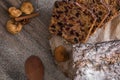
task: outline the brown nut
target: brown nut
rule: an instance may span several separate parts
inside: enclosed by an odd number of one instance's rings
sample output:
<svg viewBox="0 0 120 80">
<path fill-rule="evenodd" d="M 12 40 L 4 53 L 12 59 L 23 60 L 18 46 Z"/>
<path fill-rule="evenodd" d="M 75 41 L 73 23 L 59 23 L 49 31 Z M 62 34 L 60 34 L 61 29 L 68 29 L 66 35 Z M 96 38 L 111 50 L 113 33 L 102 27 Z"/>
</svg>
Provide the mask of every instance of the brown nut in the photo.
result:
<svg viewBox="0 0 120 80">
<path fill-rule="evenodd" d="M 25 65 L 25 70 L 28 80 L 43 80 L 44 76 L 44 68 L 42 63 L 39 57 L 33 55 L 31 56 L 26 60 Z"/>
<path fill-rule="evenodd" d="M 33 5 L 29 2 L 23 2 L 23 4 L 21 6 L 21 11 L 26 14 L 31 14 L 34 10 Z"/>
<path fill-rule="evenodd" d="M 22 13 L 19 9 L 18 9 L 14 7 L 10 7 L 8 10 L 9 14 L 10 12 L 11 17 L 18 17 L 23 14 Z"/>
<path fill-rule="evenodd" d="M 56 47 L 54 52 L 55 60 L 58 62 L 64 62 L 68 60 L 69 58 L 69 54 L 67 52 L 65 47 L 63 46 L 59 46 L 57 48 Z"/>
<path fill-rule="evenodd" d="M 19 22 L 14 22 L 14 20 L 8 20 L 6 27 L 8 32 L 12 33 L 10 34 L 15 34 L 19 33 L 22 29 L 23 25 Z"/>
</svg>

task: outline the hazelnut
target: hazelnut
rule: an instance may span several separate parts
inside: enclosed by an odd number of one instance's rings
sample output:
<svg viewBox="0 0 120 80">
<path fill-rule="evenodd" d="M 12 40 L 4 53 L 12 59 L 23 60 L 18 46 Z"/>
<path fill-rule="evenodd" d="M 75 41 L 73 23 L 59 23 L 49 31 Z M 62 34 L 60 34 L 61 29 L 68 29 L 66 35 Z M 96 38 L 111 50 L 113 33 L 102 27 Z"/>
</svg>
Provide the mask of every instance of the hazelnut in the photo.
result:
<svg viewBox="0 0 120 80">
<path fill-rule="evenodd" d="M 23 25 L 19 22 L 14 22 L 14 20 L 8 20 L 6 27 L 8 31 L 9 32 L 13 34 L 15 34 L 19 33 L 22 29 Z"/>
<path fill-rule="evenodd" d="M 44 67 L 42 62 L 40 58 L 36 56 L 33 55 L 29 57 L 25 62 L 25 69 L 26 75 L 28 79 L 29 80 L 43 80 L 44 78 Z"/>
<path fill-rule="evenodd" d="M 21 11 L 26 14 L 31 14 L 34 10 L 33 5 L 29 2 L 23 2 L 23 4 L 21 6 Z"/>
<path fill-rule="evenodd" d="M 68 60 L 69 58 L 69 54 L 67 52 L 65 47 L 63 46 L 60 46 L 56 47 L 54 52 L 55 60 L 58 62 L 64 62 Z"/>
<path fill-rule="evenodd" d="M 19 17 L 22 13 L 20 10 L 14 7 L 10 7 L 8 10 L 8 11 L 12 17 Z"/>
</svg>

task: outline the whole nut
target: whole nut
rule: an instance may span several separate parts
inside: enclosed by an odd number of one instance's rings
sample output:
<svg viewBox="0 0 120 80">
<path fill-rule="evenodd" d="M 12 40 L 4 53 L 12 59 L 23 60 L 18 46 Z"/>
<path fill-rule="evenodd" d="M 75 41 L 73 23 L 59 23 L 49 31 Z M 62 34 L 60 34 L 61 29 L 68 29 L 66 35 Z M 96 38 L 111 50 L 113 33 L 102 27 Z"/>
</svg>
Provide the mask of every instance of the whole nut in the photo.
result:
<svg viewBox="0 0 120 80">
<path fill-rule="evenodd" d="M 21 11 L 26 14 L 31 14 L 34 10 L 33 5 L 29 2 L 23 2 L 23 4 L 21 6 Z"/>
<path fill-rule="evenodd" d="M 15 34 L 19 33 L 22 29 L 23 25 L 19 22 L 15 22 L 14 20 L 8 20 L 7 24 L 6 25 L 7 31 L 11 33 L 11 34 Z"/>
<path fill-rule="evenodd" d="M 8 10 L 9 14 L 10 12 L 11 17 L 18 17 L 23 14 L 22 13 L 19 9 L 18 9 L 15 7 L 10 7 Z"/>
<path fill-rule="evenodd" d="M 56 47 L 54 52 L 55 60 L 58 62 L 64 62 L 68 60 L 69 58 L 69 54 L 67 52 L 65 47 L 63 46 L 60 46 Z"/>
<path fill-rule="evenodd" d="M 25 65 L 25 70 L 28 80 L 43 80 L 44 76 L 44 68 L 42 63 L 39 57 L 33 55 L 31 56 L 26 60 Z"/>
</svg>

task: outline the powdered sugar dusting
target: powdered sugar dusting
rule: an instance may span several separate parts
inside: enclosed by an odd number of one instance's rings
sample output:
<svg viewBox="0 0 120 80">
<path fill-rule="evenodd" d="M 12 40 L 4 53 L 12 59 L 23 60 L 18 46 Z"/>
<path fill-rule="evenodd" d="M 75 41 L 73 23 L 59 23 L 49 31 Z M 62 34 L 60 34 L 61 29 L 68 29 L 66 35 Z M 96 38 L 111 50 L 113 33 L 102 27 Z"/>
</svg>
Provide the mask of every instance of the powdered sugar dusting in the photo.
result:
<svg viewBox="0 0 120 80">
<path fill-rule="evenodd" d="M 119 74 L 120 70 L 120 41 L 109 41 L 111 42 L 107 42 L 95 44 L 94 45 L 92 44 L 77 44 L 73 46 L 73 57 L 74 65 L 73 67 L 78 70 L 76 70 L 76 75 L 74 80 L 120 80 L 120 72 Z"/>
<path fill-rule="evenodd" d="M 75 80 L 104 80 L 105 73 L 102 71 L 96 71 L 91 67 L 87 68 L 85 68 L 79 69 L 83 72 L 85 73 L 81 73 L 84 75 L 83 76 L 79 76 L 79 73 L 78 76 L 75 77 Z M 78 69 L 78 71 L 79 71 L 79 70 Z M 78 73 L 78 72 L 77 71 L 77 73 Z M 98 76 L 99 76 L 99 77 L 98 78 Z"/>
</svg>

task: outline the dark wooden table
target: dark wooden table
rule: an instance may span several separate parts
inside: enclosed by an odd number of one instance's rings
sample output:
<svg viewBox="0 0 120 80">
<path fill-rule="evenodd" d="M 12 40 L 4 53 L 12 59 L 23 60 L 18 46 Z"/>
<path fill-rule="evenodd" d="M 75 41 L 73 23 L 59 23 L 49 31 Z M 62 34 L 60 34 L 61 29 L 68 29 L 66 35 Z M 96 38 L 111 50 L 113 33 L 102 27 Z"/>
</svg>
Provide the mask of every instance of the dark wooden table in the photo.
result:
<svg viewBox="0 0 120 80">
<path fill-rule="evenodd" d="M 53 60 L 54 60 L 51 54 L 50 50 L 49 41 L 48 42 L 49 35 L 48 28 L 50 21 L 51 11 L 55 0 L 38 0 L 38 4 L 36 1 L 37 0 L 31 0 L 35 7 L 35 9 L 40 8 L 40 16 L 35 18 L 30 21 L 32 22 L 24 26 L 23 30 L 18 34 L 16 35 L 12 35 L 6 31 L 6 24 L 7 20 L 9 20 L 8 8 L 12 6 L 19 8 L 21 3 L 24 0 L 0 0 L 0 80 L 27 80 L 24 70 L 24 63 L 27 58 L 31 55 L 35 55 L 39 56 L 42 60 L 45 68 L 45 76 L 44 80 L 69 80 L 57 69 Z"/>
</svg>

